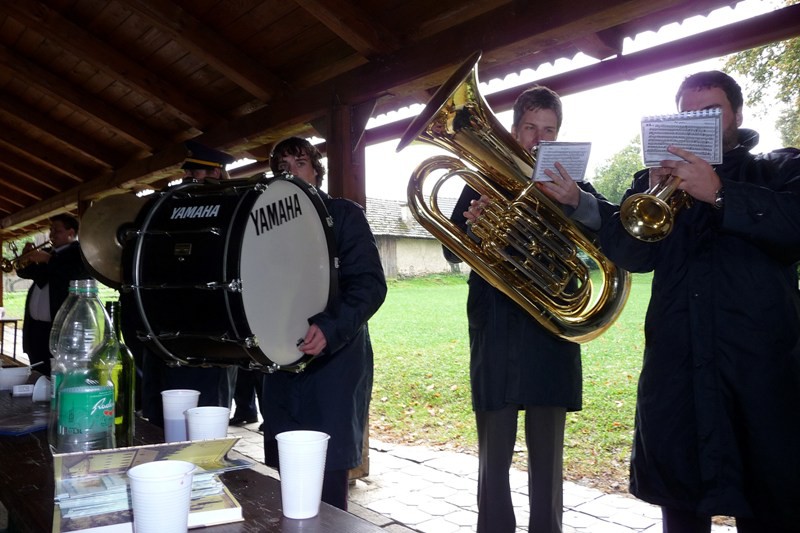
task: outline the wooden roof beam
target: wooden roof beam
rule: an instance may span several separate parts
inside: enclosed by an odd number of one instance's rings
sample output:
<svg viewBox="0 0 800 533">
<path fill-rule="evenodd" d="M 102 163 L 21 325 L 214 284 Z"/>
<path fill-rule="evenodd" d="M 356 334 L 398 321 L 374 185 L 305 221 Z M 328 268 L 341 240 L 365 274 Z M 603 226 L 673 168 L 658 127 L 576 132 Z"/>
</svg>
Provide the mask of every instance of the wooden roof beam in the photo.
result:
<svg viewBox="0 0 800 533">
<path fill-rule="evenodd" d="M 75 130 L 29 106 L 16 96 L 0 91 L 0 111 L 5 113 L 29 125 L 57 143 L 80 153 L 88 159 L 99 165 L 111 168 L 116 163 L 122 163 L 123 159 L 113 153 L 106 147 Z"/>
<path fill-rule="evenodd" d="M 372 58 L 392 52 L 400 47 L 400 40 L 392 32 L 372 18 L 351 1 L 337 0 L 293 0 L 302 8 L 321 22 L 356 51 L 366 58 Z"/>
<path fill-rule="evenodd" d="M 613 29 L 610 29 L 586 35 L 576 40 L 575 45 L 581 52 L 597 60 L 602 60 L 613 56 L 617 56 L 622 53 L 622 49 L 624 36 L 619 32 Z"/>
<path fill-rule="evenodd" d="M 0 69 L 4 69 L 18 79 L 57 100 L 61 100 L 64 104 L 102 124 L 130 142 L 149 151 L 168 142 L 167 138 L 143 126 L 142 121 L 135 120 L 116 108 L 106 103 L 95 95 L 75 86 L 32 62 L 21 57 L 0 44 Z"/>
<path fill-rule="evenodd" d="M 285 92 L 288 88 L 288 84 L 268 71 L 257 59 L 249 56 L 218 35 L 216 31 L 191 15 L 176 4 L 159 0 L 127 0 L 124 5 L 167 34 L 179 44 L 204 61 L 255 97 L 265 103 L 271 100 L 273 95 Z"/>
<path fill-rule="evenodd" d="M 29 158 L 55 170 L 59 170 L 75 182 L 82 183 L 87 176 L 96 176 L 98 173 L 98 169 L 76 164 L 72 159 L 60 153 L 56 152 L 50 147 L 44 145 L 37 141 L 30 138 L 24 137 L 16 133 L 0 128 L 0 141 L 12 147 L 14 151 L 25 154 Z"/>
<path fill-rule="evenodd" d="M 99 70 L 144 94 L 188 125 L 199 128 L 221 121 L 222 117 L 210 112 L 207 107 L 187 96 L 181 89 L 166 82 L 158 75 L 147 70 L 140 64 L 114 49 L 79 26 L 69 21 L 59 13 L 41 3 L 34 0 L 16 0 L 12 2 L 0 2 L 0 11 L 41 32 L 44 37 L 55 42 L 64 49 L 91 63 Z"/>
<path fill-rule="evenodd" d="M 75 178 L 57 169 L 47 166 L 23 156 L 0 143 L 0 168 L 13 169 L 25 183 L 25 188 L 30 190 L 31 194 L 40 199 L 52 193 L 48 192 L 45 195 L 45 190 L 58 191 L 75 183 Z M 44 180 L 42 176 L 48 176 Z M 39 193 L 40 188 L 44 189 Z"/>
</svg>

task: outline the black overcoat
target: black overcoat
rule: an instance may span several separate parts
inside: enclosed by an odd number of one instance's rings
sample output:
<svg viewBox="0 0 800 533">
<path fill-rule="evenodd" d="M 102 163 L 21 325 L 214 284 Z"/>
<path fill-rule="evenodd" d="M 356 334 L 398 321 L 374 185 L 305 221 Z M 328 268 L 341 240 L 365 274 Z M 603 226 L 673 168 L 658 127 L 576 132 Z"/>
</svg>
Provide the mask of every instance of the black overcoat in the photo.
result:
<svg viewBox="0 0 800 533">
<path fill-rule="evenodd" d="M 49 359 L 48 340 L 38 339 L 31 339 L 32 334 L 30 329 L 33 323 L 30 313 L 31 294 L 36 284 L 41 287 L 48 286 L 51 323 L 61 306 L 68 296 L 70 281 L 82 279 L 87 279 L 91 277 L 82 259 L 79 241 L 75 240 L 57 250 L 53 250 L 51 259 L 46 263 L 32 264 L 18 270 L 17 274 L 20 278 L 32 280 L 34 284 L 28 290 L 25 306 L 23 325 L 23 350 L 30 355 L 32 350 L 41 352 L 38 357 L 34 356 L 37 361 Z"/>
<path fill-rule="evenodd" d="M 362 208 L 352 201 L 332 198 L 319 192 L 332 219 L 339 260 L 338 296 L 325 311 L 310 320 L 324 332 L 328 347 L 310 362 L 303 372 L 295 373 L 281 371 L 265 375 L 263 388 L 265 460 L 270 467 L 277 464 L 277 449 L 274 438 L 280 432 L 299 429 L 322 431 L 329 434 L 326 470 L 350 469 L 361 464 L 363 437 L 367 420 L 373 380 L 373 353 L 366 321 L 379 309 L 385 298 L 387 289 L 377 246 Z"/>
<path fill-rule="evenodd" d="M 631 473 L 631 492 L 640 498 L 658 505 L 691 511 L 700 515 L 755 516 L 778 527 L 796 527 L 800 520 L 800 430 L 800 299 L 795 261 L 800 260 L 800 152 L 791 148 L 757 156 L 748 153 L 759 137 L 752 130 L 740 130 L 740 146 L 724 154 L 723 163 L 715 168 L 724 186 L 724 208 L 718 209 L 696 200 L 691 208 L 679 211 L 673 233 L 658 243 L 642 243 L 628 236 L 615 214 L 602 228 L 601 239 L 604 252 L 621 267 L 636 272 L 653 271 L 652 294 L 645 322 L 645 352 L 639 384 Z M 638 172 L 627 195 L 648 189 L 648 172 Z"/>
<path fill-rule="evenodd" d="M 510 298 L 472 271 L 468 280 L 467 310 L 470 344 L 470 375 L 473 409 L 477 411 L 499 410 L 509 405 L 564 407 L 569 411 L 581 410 L 582 404 L 582 377 L 580 345 L 557 337 L 549 332 Z M 470 207 L 470 201 L 479 198 L 479 194 L 469 187 L 465 187 L 449 219 L 463 231 L 467 232 L 466 220 L 462 213 Z M 598 197 L 600 213 L 610 210 L 610 205 L 587 183 L 579 183 L 580 187 Z M 444 248 L 445 257 L 451 262 L 460 262 L 459 258 Z"/>
</svg>

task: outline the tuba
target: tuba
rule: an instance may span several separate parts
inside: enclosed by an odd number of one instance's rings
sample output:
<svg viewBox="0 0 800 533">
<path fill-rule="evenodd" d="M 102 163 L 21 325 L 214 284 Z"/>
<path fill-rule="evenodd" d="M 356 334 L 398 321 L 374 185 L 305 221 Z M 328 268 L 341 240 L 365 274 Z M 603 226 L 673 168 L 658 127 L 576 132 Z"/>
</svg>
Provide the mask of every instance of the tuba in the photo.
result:
<svg viewBox="0 0 800 533">
<path fill-rule="evenodd" d="M 441 86 L 424 109 L 409 126 L 398 145 L 398 152 L 415 140 L 443 148 L 459 157 L 435 156 L 424 160 L 413 173 L 408 186 L 409 208 L 416 220 L 444 245 L 492 285 L 514 301 L 554 335 L 573 342 L 589 342 L 610 327 L 622 311 L 630 289 L 630 273 L 616 267 L 559 207 L 537 189 L 530 178 L 535 160 L 498 121 L 478 90 L 477 63 L 481 55 L 477 51 Z M 438 196 L 442 186 L 453 177 L 459 178 L 478 193 L 489 197 L 490 201 L 479 218 L 470 227 L 477 240 L 472 238 L 441 213 Z M 431 175 L 437 176 L 427 200 L 423 192 L 426 180 Z"/>
</svg>

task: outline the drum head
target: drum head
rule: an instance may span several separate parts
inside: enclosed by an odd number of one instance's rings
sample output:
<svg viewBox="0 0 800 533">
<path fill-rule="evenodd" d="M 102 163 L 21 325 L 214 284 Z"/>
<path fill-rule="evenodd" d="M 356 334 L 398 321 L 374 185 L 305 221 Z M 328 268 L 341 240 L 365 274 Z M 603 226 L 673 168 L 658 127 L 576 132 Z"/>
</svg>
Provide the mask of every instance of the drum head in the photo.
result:
<svg viewBox="0 0 800 533">
<path fill-rule="evenodd" d="M 254 202 L 243 236 L 240 265 L 242 288 L 242 301 L 250 330 L 257 340 L 259 347 L 269 360 L 280 366 L 290 366 L 305 356 L 297 348 L 309 328 L 309 319 L 326 308 L 334 281 L 332 232 L 327 223 L 327 213 L 315 190 L 297 178 L 289 179 L 278 177 L 267 181 L 267 188 Z"/>
</svg>

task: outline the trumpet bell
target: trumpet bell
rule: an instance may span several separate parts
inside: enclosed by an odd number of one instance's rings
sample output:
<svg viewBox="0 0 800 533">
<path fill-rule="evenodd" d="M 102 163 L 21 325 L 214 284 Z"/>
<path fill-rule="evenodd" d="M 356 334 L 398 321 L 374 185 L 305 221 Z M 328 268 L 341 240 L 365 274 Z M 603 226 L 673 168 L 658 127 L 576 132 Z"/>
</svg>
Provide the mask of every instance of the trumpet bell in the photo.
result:
<svg viewBox="0 0 800 533">
<path fill-rule="evenodd" d="M 674 214 L 669 204 L 657 197 L 644 193 L 639 193 L 630 196 L 620 209 L 620 218 L 623 225 L 629 234 L 641 241 L 650 242 L 658 241 L 666 237 L 672 230 L 674 222 Z"/>
<path fill-rule="evenodd" d="M 691 198 L 685 191 L 678 189 L 681 178 L 674 175 L 670 175 L 662 181 L 643 193 L 633 194 L 624 201 L 620 207 L 620 219 L 623 226 L 631 236 L 645 242 L 655 242 L 665 238 L 672 232 L 676 215 L 682 208 L 690 206 L 692 202 Z"/>
</svg>

